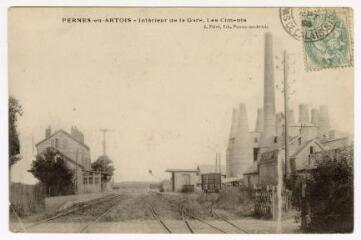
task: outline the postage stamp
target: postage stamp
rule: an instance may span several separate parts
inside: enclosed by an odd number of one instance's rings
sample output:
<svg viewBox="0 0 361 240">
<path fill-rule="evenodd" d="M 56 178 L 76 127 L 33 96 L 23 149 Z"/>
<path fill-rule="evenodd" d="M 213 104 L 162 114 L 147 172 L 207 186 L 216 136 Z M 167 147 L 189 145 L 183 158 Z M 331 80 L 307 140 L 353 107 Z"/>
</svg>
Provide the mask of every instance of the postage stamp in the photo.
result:
<svg viewBox="0 0 361 240">
<path fill-rule="evenodd" d="M 301 11 L 300 16 L 303 40 L 303 44 L 305 63 L 305 67 L 307 71 L 320 70 L 330 68 L 348 67 L 353 65 L 353 55 L 352 26 L 350 15 L 352 10 L 349 8 L 341 8 L 336 9 L 332 8 L 308 8 Z"/>
</svg>

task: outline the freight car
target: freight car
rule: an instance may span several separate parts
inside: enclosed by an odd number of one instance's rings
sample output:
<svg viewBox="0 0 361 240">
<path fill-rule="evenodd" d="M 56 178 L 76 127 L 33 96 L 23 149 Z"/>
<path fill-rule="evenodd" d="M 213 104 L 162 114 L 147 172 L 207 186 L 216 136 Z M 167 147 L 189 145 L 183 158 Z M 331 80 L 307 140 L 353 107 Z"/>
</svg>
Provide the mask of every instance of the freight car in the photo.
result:
<svg viewBox="0 0 361 240">
<path fill-rule="evenodd" d="M 207 193 L 210 192 L 216 192 L 218 193 L 221 189 L 221 174 L 219 173 L 209 173 L 205 174 L 202 174 L 201 177 L 201 182 L 202 190 Z"/>
</svg>

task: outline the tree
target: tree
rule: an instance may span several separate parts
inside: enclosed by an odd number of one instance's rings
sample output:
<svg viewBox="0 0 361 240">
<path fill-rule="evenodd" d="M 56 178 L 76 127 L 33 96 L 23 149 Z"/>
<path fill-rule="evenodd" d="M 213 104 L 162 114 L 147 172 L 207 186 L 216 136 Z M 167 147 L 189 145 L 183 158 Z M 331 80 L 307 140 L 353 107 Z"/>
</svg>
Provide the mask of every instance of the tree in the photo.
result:
<svg viewBox="0 0 361 240">
<path fill-rule="evenodd" d="M 42 183 L 44 184 L 46 191 L 47 195 L 50 196 L 65 195 L 74 193 L 74 189 L 73 178 L 74 172 L 67 167 L 63 156 L 60 152 L 53 148 L 47 148 L 45 151 L 37 155 L 36 158 L 32 163 L 31 169 L 29 170 L 33 175 L 36 178 Z"/>
<path fill-rule="evenodd" d="M 16 125 L 18 117 L 22 115 L 22 107 L 19 103 L 17 99 L 11 96 L 10 95 L 8 104 L 9 106 L 9 110 L 8 108 L 9 114 L 9 168 L 19 160 L 22 158 L 19 156 L 20 152 L 20 145 L 19 138 L 17 130 L 17 125 Z"/>
<path fill-rule="evenodd" d="M 307 212 L 309 212 L 310 220 L 309 224 L 306 225 L 305 231 L 323 233 L 349 233 L 353 231 L 353 213 L 354 209 L 353 194 L 353 146 L 342 149 L 331 150 L 321 155 L 318 162 L 316 164 L 317 168 L 311 172 L 310 176 L 306 180 L 306 186 L 305 197 Z"/>
<path fill-rule="evenodd" d="M 106 174 L 102 174 L 102 182 L 106 182 L 110 180 L 114 173 L 114 168 L 112 162 L 109 158 L 109 157 L 105 155 L 102 155 L 98 157 L 96 161 L 91 164 L 91 166 L 94 171 L 98 171 L 104 173 Z"/>
</svg>

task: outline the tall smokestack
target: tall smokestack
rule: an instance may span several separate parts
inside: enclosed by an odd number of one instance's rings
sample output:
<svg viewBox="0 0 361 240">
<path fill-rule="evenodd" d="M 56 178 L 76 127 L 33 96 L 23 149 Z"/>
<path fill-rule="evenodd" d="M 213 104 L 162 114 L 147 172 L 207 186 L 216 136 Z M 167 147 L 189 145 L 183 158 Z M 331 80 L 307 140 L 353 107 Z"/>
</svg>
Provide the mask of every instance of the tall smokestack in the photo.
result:
<svg viewBox="0 0 361 240">
<path fill-rule="evenodd" d="M 311 110 L 311 122 L 314 126 L 318 126 L 319 122 L 319 110 L 314 108 Z"/>
<path fill-rule="evenodd" d="M 235 137 L 237 129 L 237 109 L 235 108 L 233 108 L 232 113 L 232 119 L 230 133 L 230 139 Z"/>
<path fill-rule="evenodd" d="M 330 124 L 329 120 L 328 107 L 327 105 L 322 105 L 320 106 L 319 121 L 319 128 L 318 135 L 321 137 L 327 136 L 330 129 Z"/>
<path fill-rule="evenodd" d="M 282 136 L 282 135 L 284 131 L 284 117 L 283 113 L 277 113 L 276 116 L 276 135 L 278 136 Z"/>
<path fill-rule="evenodd" d="M 309 122 L 309 113 L 307 104 L 300 104 L 299 107 L 299 123 L 302 124 L 308 124 Z"/>
<path fill-rule="evenodd" d="M 230 133 L 227 149 L 226 156 L 226 173 L 227 177 L 231 177 L 232 175 L 234 152 L 235 144 L 235 140 L 238 135 L 238 129 L 239 115 L 239 111 L 237 108 L 233 108 L 232 115 L 232 119 Z"/>
<path fill-rule="evenodd" d="M 294 111 L 289 109 L 287 113 L 288 130 L 288 136 L 291 137 L 296 136 L 298 134 L 298 130 L 297 130 L 295 118 L 294 113 Z"/>
<path fill-rule="evenodd" d="M 289 126 L 295 125 L 296 124 L 295 120 L 294 111 L 292 110 L 288 110 L 287 115 L 287 121 Z"/>
<path fill-rule="evenodd" d="M 262 132 L 264 127 L 264 117 L 263 110 L 262 108 L 258 108 L 257 113 L 257 118 L 255 131 L 258 132 Z"/>
<path fill-rule="evenodd" d="M 240 104 L 239 107 L 238 119 L 237 132 L 237 136 L 236 136 L 232 155 L 231 170 L 231 177 L 242 177 L 246 169 L 251 165 L 253 161 L 251 141 L 248 125 L 248 120 L 247 115 L 246 108 L 244 104 Z"/>
<path fill-rule="evenodd" d="M 264 108 L 263 106 L 264 112 L 264 130 L 261 136 L 261 147 L 267 147 L 272 145 L 274 136 L 276 136 L 276 129 L 275 106 L 275 101 L 274 78 L 273 54 L 272 45 L 272 37 L 271 33 L 265 33 L 265 47 L 264 70 Z"/>
</svg>

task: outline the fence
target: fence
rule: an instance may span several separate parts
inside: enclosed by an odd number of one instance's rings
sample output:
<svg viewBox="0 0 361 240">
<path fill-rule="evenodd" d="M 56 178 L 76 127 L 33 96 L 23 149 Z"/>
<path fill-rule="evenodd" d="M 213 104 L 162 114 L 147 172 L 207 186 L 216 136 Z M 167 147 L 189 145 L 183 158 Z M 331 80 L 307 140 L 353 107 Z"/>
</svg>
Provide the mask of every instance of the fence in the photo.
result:
<svg viewBox="0 0 361 240">
<path fill-rule="evenodd" d="M 29 185 L 18 183 L 12 183 L 10 186 L 10 200 L 12 211 L 15 210 L 18 215 L 22 216 L 27 215 L 44 210 L 45 206 L 45 192 L 43 186 L 39 184 L 33 185 Z"/>
<path fill-rule="evenodd" d="M 254 212 L 256 216 L 272 217 L 276 217 L 276 214 L 278 207 L 277 187 L 273 186 L 269 186 L 265 188 L 258 188 L 253 190 L 254 194 L 254 201 L 255 203 L 254 208 Z M 283 188 L 281 193 L 282 199 L 282 208 L 284 212 L 287 212 L 291 207 L 291 197 L 292 193 L 291 191 L 284 188 Z"/>
</svg>

